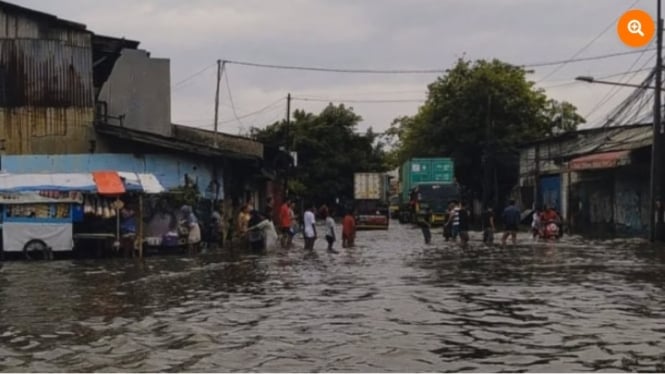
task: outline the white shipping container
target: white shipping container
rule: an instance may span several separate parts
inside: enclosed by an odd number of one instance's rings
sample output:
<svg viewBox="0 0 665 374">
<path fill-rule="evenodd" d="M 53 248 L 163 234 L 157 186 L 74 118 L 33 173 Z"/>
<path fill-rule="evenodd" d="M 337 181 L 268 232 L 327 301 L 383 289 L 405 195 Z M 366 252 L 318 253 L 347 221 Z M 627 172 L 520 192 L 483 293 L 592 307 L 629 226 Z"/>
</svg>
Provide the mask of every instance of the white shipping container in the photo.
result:
<svg viewBox="0 0 665 374">
<path fill-rule="evenodd" d="M 354 173 L 354 199 L 364 199 L 379 200 L 383 198 L 383 194 L 384 188 L 383 184 L 385 179 L 383 173 Z"/>
</svg>

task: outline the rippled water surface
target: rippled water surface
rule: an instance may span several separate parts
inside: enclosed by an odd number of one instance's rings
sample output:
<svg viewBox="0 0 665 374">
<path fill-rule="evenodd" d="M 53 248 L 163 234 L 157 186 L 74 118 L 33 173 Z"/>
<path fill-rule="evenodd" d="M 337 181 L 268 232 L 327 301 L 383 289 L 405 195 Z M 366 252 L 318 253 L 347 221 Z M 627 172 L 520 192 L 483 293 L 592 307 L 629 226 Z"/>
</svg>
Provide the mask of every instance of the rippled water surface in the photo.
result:
<svg viewBox="0 0 665 374">
<path fill-rule="evenodd" d="M 485 248 L 476 239 L 465 252 L 435 236 L 434 245 L 424 246 L 419 231 L 396 225 L 387 232 L 360 232 L 357 248 L 329 255 L 320 240 L 313 255 L 300 250 L 270 252 L 266 255 L 234 254 L 210 254 L 193 257 L 153 256 L 142 262 L 127 259 L 39 262 L 12 262 L 0 264 L 0 371 L 509 371 L 665 371 L 665 259 L 660 252 L 631 241 L 585 242 L 570 239 L 554 245 L 525 243 L 513 249 Z"/>
</svg>

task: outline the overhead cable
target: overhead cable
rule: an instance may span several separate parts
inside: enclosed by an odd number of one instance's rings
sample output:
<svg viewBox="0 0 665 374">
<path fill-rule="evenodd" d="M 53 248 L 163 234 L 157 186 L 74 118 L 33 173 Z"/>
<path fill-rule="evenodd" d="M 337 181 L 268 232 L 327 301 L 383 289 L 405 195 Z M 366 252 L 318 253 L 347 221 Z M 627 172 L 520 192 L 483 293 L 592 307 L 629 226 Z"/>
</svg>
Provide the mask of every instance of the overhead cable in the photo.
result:
<svg viewBox="0 0 665 374">
<path fill-rule="evenodd" d="M 233 64 L 243 66 L 272 69 L 306 71 L 311 71 L 329 73 L 369 74 L 433 74 L 446 73 L 448 69 L 437 68 L 419 69 L 363 69 L 351 68 L 329 67 L 293 65 L 273 64 L 233 60 L 223 60 L 228 64 Z M 546 62 L 531 63 L 519 65 L 521 67 L 528 68 L 549 66 L 580 62 L 598 60 L 640 53 L 644 52 L 645 50 L 626 51 L 579 58 L 574 57 L 569 59 Z M 655 50 L 654 47 L 645 51 Z M 546 77 L 539 81 L 545 81 Z"/>
<path fill-rule="evenodd" d="M 192 79 L 202 74 L 208 70 L 216 66 L 216 63 L 212 63 L 214 64 L 209 65 L 197 72 L 179 81 L 172 85 L 173 89 Z"/>
<path fill-rule="evenodd" d="M 599 39 L 608 31 L 615 26 L 617 20 L 615 18 L 612 22 L 595 37 L 589 42 L 572 55 L 569 60 L 575 59 L 588 49 L 592 45 Z M 543 81 L 555 74 L 567 64 L 570 62 L 563 62 L 559 65 L 538 82 Z M 635 0 L 626 10 L 630 9 L 637 4 L 640 0 Z"/>
<path fill-rule="evenodd" d="M 324 102 L 332 102 L 355 103 L 418 103 L 422 103 L 426 101 L 425 99 L 355 99 L 333 98 L 324 98 L 302 97 L 292 97 L 292 100 L 299 101 Z"/>
<path fill-rule="evenodd" d="M 243 126 L 242 122 L 237 113 L 233 99 L 228 77 L 229 73 L 228 74 L 228 69 L 226 69 L 226 74 L 224 74 L 224 77 L 228 94 L 230 103 L 231 105 L 232 112 L 236 120 Z M 224 67 L 225 65 L 226 64 L 221 65 Z M 224 72 L 223 70 L 222 75 Z"/>
</svg>

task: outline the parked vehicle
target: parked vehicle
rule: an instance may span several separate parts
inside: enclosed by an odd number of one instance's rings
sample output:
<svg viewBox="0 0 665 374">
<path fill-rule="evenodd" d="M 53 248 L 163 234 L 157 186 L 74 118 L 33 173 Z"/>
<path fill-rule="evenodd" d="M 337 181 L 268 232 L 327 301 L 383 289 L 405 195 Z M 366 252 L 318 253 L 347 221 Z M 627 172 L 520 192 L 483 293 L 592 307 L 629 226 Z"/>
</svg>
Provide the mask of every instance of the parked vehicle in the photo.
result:
<svg viewBox="0 0 665 374">
<path fill-rule="evenodd" d="M 354 204 L 357 212 L 356 221 L 356 225 L 357 229 L 388 229 L 389 225 L 389 207 L 388 198 L 389 180 L 388 176 L 383 173 L 354 173 Z"/>
<path fill-rule="evenodd" d="M 428 207 L 432 212 L 432 226 L 441 225 L 445 222 L 448 203 L 455 200 L 462 200 L 461 191 L 454 179 L 454 161 L 449 158 L 415 158 L 405 162 L 402 166 L 400 172 L 400 195 L 401 201 L 398 216 L 401 223 L 416 223 L 419 215 L 423 214 Z"/>
</svg>

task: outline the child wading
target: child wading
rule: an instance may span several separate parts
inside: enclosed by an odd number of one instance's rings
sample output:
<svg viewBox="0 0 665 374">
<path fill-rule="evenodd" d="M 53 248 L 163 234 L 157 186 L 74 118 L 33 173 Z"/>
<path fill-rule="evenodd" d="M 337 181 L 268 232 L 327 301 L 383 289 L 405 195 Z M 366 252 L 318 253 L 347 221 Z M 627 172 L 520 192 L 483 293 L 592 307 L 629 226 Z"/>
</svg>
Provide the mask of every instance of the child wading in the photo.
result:
<svg viewBox="0 0 665 374">
<path fill-rule="evenodd" d="M 328 244 L 328 251 L 332 253 L 338 253 L 334 250 L 333 245 L 336 241 L 335 228 L 335 222 L 333 216 L 333 212 L 332 208 L 329 212 L 327 209 L 323 211 L 323 215 L 325 218 L 325 223 L 326 231 L 325 237 Z"/>
</svg>

